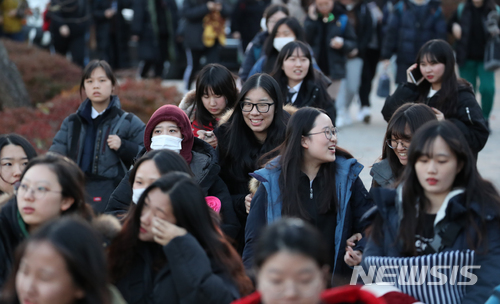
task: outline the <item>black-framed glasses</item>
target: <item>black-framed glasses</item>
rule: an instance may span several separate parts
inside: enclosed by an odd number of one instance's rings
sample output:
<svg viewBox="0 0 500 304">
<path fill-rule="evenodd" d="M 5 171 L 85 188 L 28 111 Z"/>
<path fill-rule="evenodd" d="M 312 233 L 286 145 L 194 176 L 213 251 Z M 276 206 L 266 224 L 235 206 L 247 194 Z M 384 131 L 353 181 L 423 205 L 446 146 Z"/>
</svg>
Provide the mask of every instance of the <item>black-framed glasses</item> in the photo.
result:
<svg viewBox="0 0 500 304">
<path fill-rule="evenodd" d="M 386 142 L 389 148 L 394 149 L 392 150 L 397 149 L 397 148 L 400 143 L 404 150 L 406 150 L 408 149 L 410 144 L 410 140 L 401 140 L 387 139 Z"/>
<path fill-rule="evenodd" d="M 32 187 L 26 184 L 23 183 L 19 184 L 15 187 L 15 194 L 18 196 L 22 196 L 29 192 L 31 190 L 35 199 L 43 199 L 47 192 L 63 193 L 61 192 L 63 191 L 56 191 L 50 190 L 45 187 L 41 186 L 36 186 Z"/>
<path fill-rule="evenodd" d="M 337 133 L 337 128 L 333 127 L 327 127 L 322 130 L 324 131 L 313 133 L 309 133 L 306 135 L 314 135 L 323 133 L 325 135 L 326 139 L 331 140 L 333 136 L 336 136 L 338 132 Z"/>
<path fill-rule="evenodd" d="M 258 103 L 256 104 L 248 102 L 242 102 L 241 104 L 241 108 L 243 112 L 250 112 L 252 111 L 254 107 L 256 107 L 258 112 L 261 113 L 265 113 L 269 112 L 271 106 L 275 104 L 273 103 Z"/>
</svg>

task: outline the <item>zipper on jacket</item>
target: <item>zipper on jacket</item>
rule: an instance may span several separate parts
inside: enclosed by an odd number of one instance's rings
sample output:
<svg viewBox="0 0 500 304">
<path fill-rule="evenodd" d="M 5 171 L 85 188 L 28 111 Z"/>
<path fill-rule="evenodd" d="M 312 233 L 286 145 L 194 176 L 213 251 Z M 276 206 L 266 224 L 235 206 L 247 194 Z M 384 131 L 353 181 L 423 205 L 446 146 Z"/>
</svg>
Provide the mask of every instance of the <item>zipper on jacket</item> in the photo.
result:
<svg viewBox="0 0 500 304">
<path fill-rule="evenodd" d="M 313 199 L 313 186 L 312 188 L 313 181 L 310 181 L 310 199 Z"/>
<path fill-rule="evenodd" d="M 468 116 L 469 120 L 471 123 L 472 124 L 474 124 L 471 118 L 470 113 L 469 107 L 466 107 L 466 112 Z"/>
</svg>

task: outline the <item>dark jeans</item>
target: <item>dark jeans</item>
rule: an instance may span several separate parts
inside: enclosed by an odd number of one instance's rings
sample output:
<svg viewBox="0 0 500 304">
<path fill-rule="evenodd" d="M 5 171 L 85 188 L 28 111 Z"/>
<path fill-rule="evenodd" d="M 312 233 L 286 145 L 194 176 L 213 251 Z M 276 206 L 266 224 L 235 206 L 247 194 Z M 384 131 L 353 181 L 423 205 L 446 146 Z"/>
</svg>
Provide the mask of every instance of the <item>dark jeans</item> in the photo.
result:
<svg viewBox="0 0 500 304">
<path fill-rule="evenodd" d="M 361 82 L 359 90 L 359 94 L 361 106 L 365 106 L 370 107 L 370 102 L 369 97 L 372 87 L 372 82 L 374 77 L 376 73 L 377 66 L 380 58 L 380 50 L 368 49 L 364 58 L 363 67 L 361 77 Z"/>
<path fill-rule="evenodd" d="M 51 32 L 53 39 L 53 44 L 56 52 L 66 57 L 67 51 L 71 52 L 72 57 L 72 61 L 83 68 L 84 66 L 84 62 L 86 51 L 86 42 L 85 35 L 75 36 L 63 37 L 57 32 Z"/>
</svg>

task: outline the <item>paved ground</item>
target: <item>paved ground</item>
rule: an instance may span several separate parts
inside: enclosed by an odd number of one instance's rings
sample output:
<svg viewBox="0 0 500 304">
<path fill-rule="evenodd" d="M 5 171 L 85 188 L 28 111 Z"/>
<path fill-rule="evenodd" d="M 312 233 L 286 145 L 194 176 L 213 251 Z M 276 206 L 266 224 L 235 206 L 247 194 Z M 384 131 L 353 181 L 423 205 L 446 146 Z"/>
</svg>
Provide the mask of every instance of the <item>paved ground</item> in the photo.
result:
<svg viewBox="0 0 500 304">
<path fill-rule="evenodd" d="M 356 122 L 352 125 L 341 129 L 339 133 L 339 146 L 345 148 L 355 156 L 365 167 L 360 176 L 368 190 L 371 184 L 370 167 L 381 154 L 384 136 L 387 125 L 380 112 L 384 103 L 384 99 L 377 97 L 372 91 L 372 117 L 370 124 L 365 124 L 360 122 Z M 490 125 L 492 132 L 484 149 L 479 153 L 478 166 L 479 170 L 483 177 L 493 182 L 500 191 L 500 158 L 498 153 L 500 146 L 500 92 L 500 70 L 496 76 L 497 92 L 494 106 L 490 120 Z M 358 103 L 354 103 L 351 107 L 351 115 L 354 121 L 359 108 Z M 182 82 L 178 81 L 166 81 L 165 85 L 175 85 L 182 89 Z M 373 92 L 376 89 L 377 79 L 375 79 Z"/>
</svg>

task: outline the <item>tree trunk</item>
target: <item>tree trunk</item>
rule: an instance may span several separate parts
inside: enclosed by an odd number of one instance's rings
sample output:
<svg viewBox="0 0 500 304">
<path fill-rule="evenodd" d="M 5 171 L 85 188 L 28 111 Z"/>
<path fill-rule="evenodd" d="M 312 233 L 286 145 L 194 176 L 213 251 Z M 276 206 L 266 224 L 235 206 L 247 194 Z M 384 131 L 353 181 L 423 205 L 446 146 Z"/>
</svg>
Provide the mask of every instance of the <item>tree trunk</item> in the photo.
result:
<svg viewBox="0 0 500 304">
<path fill-rule="evenodd" d="M 8 53 L 1 40 L 0 42 L 0 109 L 27 106 L 31 106 L 30 99 L 26 87 L 16 66 L 9 58 Z"/>
</svg>

